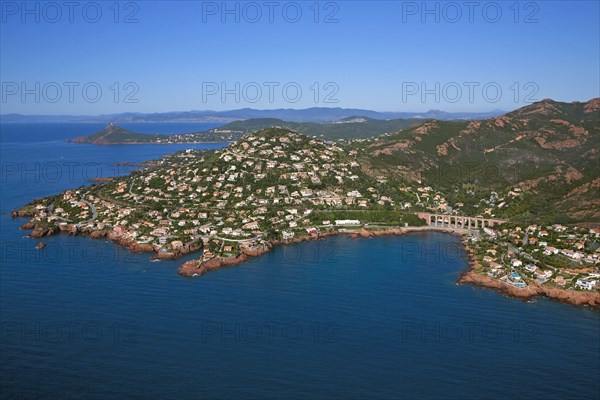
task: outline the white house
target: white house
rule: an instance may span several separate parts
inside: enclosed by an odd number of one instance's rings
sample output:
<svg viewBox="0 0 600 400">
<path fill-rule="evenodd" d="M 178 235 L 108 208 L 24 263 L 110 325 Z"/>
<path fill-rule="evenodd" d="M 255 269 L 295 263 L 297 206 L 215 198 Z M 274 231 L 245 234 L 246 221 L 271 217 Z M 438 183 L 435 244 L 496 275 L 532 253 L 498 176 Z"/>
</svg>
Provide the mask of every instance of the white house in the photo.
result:
<svg viewBox="0 0 600 400">
<path fill-rule="evenodd" d="M 358 220 L 336 220 L 335 223 L 338 226 L 353 226 L 360 225 L 360 221 Z"/>
<path fill-rule="evenodd" d="M 588 280 L 578 279 L 576 282 L 576 286 L 582 289 L 587 290 L 593 290 L 596 285 L 597 281 L 595 280 Z"/>
</svg>

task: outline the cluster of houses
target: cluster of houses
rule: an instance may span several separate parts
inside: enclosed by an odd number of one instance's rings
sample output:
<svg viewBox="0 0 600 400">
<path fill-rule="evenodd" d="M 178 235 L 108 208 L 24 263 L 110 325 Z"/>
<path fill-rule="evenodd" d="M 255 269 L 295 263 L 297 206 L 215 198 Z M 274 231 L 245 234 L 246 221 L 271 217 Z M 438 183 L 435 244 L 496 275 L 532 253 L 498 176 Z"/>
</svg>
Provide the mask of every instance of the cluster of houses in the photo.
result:
<svg viewBox="0 0 600 400">
<path fill-rule="evenodd" d="M 284 135 L 272 134 L 250 135 L 224 149 L 208 155 L 191 150 L 179 153 L 157 162 L 158 168 L 147 168 L 99 187 L 84 187 L 63 192 L 52 204 L 35 204 L 35 217 L 59 224 L 77 224 L 89 230 L 103 231 L 144 244 L 149 244 L 160 251 L 175 251 L 200 241 L 205 245 L 204 257 L 235 253 L 241 246 L 263 246 L 268 232 L 276 232 L 285 240 L 300 235 L 318 236 L 322 229 L 354 228 L 362 224 L 358 219 L 320 219 L 316 210 L 362 210 L 392 208 L 403 210 L 421 209 L 448 214 L 460 214 L 461 202 L 450 206 L 443 194 L 426 185 L 402 186 L 394 194 L 384 193 L 388 177 L 368 177 L 356 160 L 356 150 L 346 151 L 340 147 L 294 133 Z M 599 242 L 600 230 L 571 228 L 556 224 L 551 226 L 536 226 L 493 229 L 485 226 L 483 239 L 473 238 L 474 248 L 478 249 L 487 274 L 521 288 L 532 280 L 585 290 L 598 290 L 600 254 Z M 518 188 L 501 197 L 494 193 L 483 203 L 488 214 L 522 194 Z M 539 259 L 558 260 L 552 264 Z"/>
<path fill-rule="evenodd" d="M 247 136 L 224 149 L 209 155 L 186 151 L 156 162 L 157 168 L 147 168 L 99 187 L 85 187 L 63 193 L 59 203 L 52 210 L 46 205 L 39 205 L 38 217 L 63 223 L 84 224 L 86 229 L 107 231 L 114 236 L 133 240 L 141 244 L 149 244 L 163 251 L 173 251 L 200 240 L 215 247 L 213 252 L 224 251 L 223 241 L 248 243 L 264 236 L 264 232 L 277 231 L 285 240 L 300 234 L 316 235 L 321 227 L 357 227 L 361 221 L 348 219 L 320 220 L 313 213 L 314 209 L 368 209 L 372 207 L 399 206 L 406 210 L 412 206 L 409 202 L 399 202 L 390 195 L 381 192 L 377 180 L 367 178 L 351 151 L 294 133 L 283 135 L 260 134 Z M 92 219 L 91 206 L 98 214 Z M 429 187 L 422 195 L 430 193 Z"/>
<path fill-rule="evenodd" d="M 502 280 L 507 284 L 519 287 L 527 286 L 527 281 L 533 280 L 541 284 L 548 283 L 562 287 L 583 290 L 600 290 L 600 228 L 568 227 L 558 224 L 547 226 L 530 225 L 526 227 L 501 228 L 497 230 L 484 228 L 484 237 L 471 239 L 473 249 L 479 255 L 487 275 Z"/>
</svg>

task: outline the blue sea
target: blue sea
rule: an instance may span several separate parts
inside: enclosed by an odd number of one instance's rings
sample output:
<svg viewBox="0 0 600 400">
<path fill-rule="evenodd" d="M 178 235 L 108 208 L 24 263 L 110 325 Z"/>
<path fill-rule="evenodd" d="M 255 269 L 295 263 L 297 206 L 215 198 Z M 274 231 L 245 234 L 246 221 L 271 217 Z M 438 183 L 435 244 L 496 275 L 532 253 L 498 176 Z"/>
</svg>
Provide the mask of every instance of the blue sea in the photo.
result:
<svg viewBox="0 0 600 400">
<path fill-rule="evenodd" d="M 219 270 L 193 280 L 177 276 L 178 261 L 151 262 L 147 254 L 131 254 L 107 241 L 61 235 L 44 238 L 46 250 L 34 251 L 35 240 L 24 238 L 26 232 L 18 229 L 27 219 L 11 219 L 10 211 L 33 199 L 89 183 L 88 178 L 129 173 L 124 167 L 114 167 L 114 162 L 140 162 L 186 148 L 219 148 L 226 144 L 100 146 L 64 143 L 66 139 L 90 134 L 104 127 L 100 124 L 1 124 L 0 129 L 1 149 L 0 250 L 0 399 L 214 399 L 237 398 L 260 399 L 418 399 L 599 399 L 600 389 L 600 313 L 544 299 L 526 302 L 497 294 L 490 290 L 454 284 L 467 265 L 466 256 L 457 237 L 439 233 L 420 233 L 397 237 L 354 240 L 342 237 L 282 247 L 242 265 Z M 131 124 L 126 128 L 149 133 L 176 133 L 213 128 L 214 124 Z"/>
</svg>

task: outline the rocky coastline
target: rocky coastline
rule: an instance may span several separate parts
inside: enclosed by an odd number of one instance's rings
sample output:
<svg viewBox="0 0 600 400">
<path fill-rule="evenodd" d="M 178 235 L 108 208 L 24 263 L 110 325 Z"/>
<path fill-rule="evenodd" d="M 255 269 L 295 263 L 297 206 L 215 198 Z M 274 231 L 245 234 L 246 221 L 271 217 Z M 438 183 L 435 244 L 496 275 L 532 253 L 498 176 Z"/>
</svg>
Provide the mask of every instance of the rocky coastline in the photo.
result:
<svg viewBox="0 0 600 400">
<path fill-rule="evenodd" d="M 14 218 L 25 217 L 34 217 L 35 215 L 33 211 L 30 211 L 22 209 L 20 210 L 15 210 L 11 212 L 11 216 L 14 220 Z"/>
<path fill-rule="evenodd" d="M 408 231 L 397 228 L 390 228 L 392 229 L 378 230 L 373 230 L 359 229 L 351 233 L 347 233 L 347 237 L 352 239 L 363 238 L 367 238 L 387 236 L 399 236 L 408 233 Z"/>
<path fill-rule="evenodd" d="M 26 237 L 37 239 L 63 232 L 72 236 L 81 235 L 90 237 L 92 239 L 97 239 L 104 238 L 128 250 L 133 253 L 156 253 L 151 257 L 154 259 L 165 259 L 174 260 L 199 250 L 202 246 L 199 244 L 185 246 L 176 251 L 166 252 L 161 252 L 157 246 L 147 243 L 139 243 L 132 239 L 125 237 L 115 235 L 113 232 L 105 230 L 82 229 L 75 224 L 69 224 L 65 223 L 57 226 L 43 226 L 37 225 L 31 221 L 20 226 L 21 229 L 31 231 Z M 28 215 L 15 215 L 19 213 L 13 213 L 15 217 L 20 216 L 30 216 Z"/>
<path fill-rule="evenodd" d="M 469 259 L 469 268 L 462 272 L 456 284 L 468 284 L 491 289 L 497 292 L 508 296 L 525 300 L 529 300 L 538 296 L 542 296 L 576 306 L 588 306 L 600 311 L 600 292 L 585 292 L 544 286 L 536 282 L 529 282 L 528 286 L 524 288 L 520 288 L 509 285 L 499 280 L 476 272 L 481 266 L 475 259 L 466 241 L 463 238 L 463 243 L 468 253 Z"/>
<path fill-rule="evenodd" d="M 241 247 L 241 252 L 235 256 L 227 257 L 216 257 L 206 261 L 198 260 L 190 260 L 186 262 L 179 267 L 178 273 L 183 276 L 188 277 L 194 277 L 203 275 L 208 272 L 216 270 L 222 267 L 226 267 L 243 263 L 251 257 L 256 257 L 268 252 L 274 247 L 280 245 L 292 245 L 310 241 L 323 240 L 328 237 L 343 234 L 352 239 L 386 236 L 400 236 L 409 232 L 400 228 L 371 230 L 360 229 L 349 232 L 339 231 L 326 232 L 318 235 L 305 235 L 283 240 L 274 240 L 267 243 L 266 245 L 256 248 Z M 434 231 L 437 229 L 432 229 L 428 227 L 423 227 L 425 228 L 412 230 L 413 231 Z M 451 231 L 437 230 L 449 233 L 455 233 Z"/>
<path fill-rule="evenodd" d="M 241 246 L 239 255 L 227 257 L 217 257 L 207 260 L 196 259 L 187 261 L 180 265 L 178 269 L 178 274 L 186 277 L 195 277 L 222 268 L 242 264 L 252 257 L 257 257 L 268 252 L 277 245 L 291 245 L 314 240 L 322 240 L 327 237 L 342 234 L 351 239 L 391 236 L 400 236 L 412 232 L 437 231 L 461 236 L 463 244 L 468 254 L 469 260 L 469 266 L 459 277 L 456 284 L 468 284 L 491 289 L 508 296 L 527 300 L 539 296 L 543 296 L 576 306 L 589 306 L 600 311 L 600 292 L 583 292 L 545 286 L 532 281 L 526 288 L 518 288 L 507 284 L 499 280 L 476 272 L 481 266 L 476 260 L 469 246 L 463 233 L 451 230 L 445 230 L 428 227 L 414 227 L 409 230 L 401 228 L 377 229 L 372 230 L 362 229 L 351 231 L 337 231 L 327 232 L 317 235 L 306 235 L 284 240 L 275 240 L 258 247 L 251 247 Z M 36 225 L 32 220 L 20 226 L 24 230 L 31 230 L 27 237 L 40 239 L 63 231 L 71 235 L 83 234 L 93 239 L 105 238 L 125 248 L 133 253 L 154 253 L 152 259 L 163 259 L 174 260 L 197 251 L 203 247 L 199 244 L 194 246 L 186 246 L 175 252 L 161 252 L 158 247 L 151 244 L 141 244 L 132 239 L 116 235 L 112 232 L 87 229 L 82 229 L 74 224 L 63 224 L 51 227 Z M 20 210 L 12 213 L 13 218 L 20 217 L 30 217 L 34 215 L 27 211 Z"/>
<path fill-rule="evenodd" d="M 205 141 L 201 140 L 189 141 L 180 141 L 164 142 L 155 140 L 143 141 L 116 141 L 94 140 L 87 137 L 74 137 L 76 138 L 64 140 L 67 143 L 82 144 L 105 145 L 140 145 L 153 144 L 160 145 L 199 144 L 209 144 L 230 143 L 234 143 L 235 141 L 230 140 L 214 141 L 216 140 Z"/>
</svg>

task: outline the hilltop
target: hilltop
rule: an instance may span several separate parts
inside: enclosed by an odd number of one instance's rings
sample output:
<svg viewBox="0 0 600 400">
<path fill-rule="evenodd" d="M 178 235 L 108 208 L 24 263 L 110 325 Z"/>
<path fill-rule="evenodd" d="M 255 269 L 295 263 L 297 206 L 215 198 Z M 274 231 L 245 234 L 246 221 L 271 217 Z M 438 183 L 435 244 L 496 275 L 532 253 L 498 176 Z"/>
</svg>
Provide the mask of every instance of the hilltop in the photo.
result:
<svg viewBox="0 0 600 400">
<path fill-rule="evenodd" d="M 36 237 L 54 233 L 58 229 L 100 237 L 106 236 L 136 251 L 154 251 L 159 258 L 173 258 L 204 247 L 204 255 L 240 252 L 238 241 L 250 241 L 257 246 L 336 228 L 334 221 L 359 219 L 383 226 L 418 225 L 424 224 L 410 209 L 416 197 L 406 188 L 399 190 L 401 183 L 393 179 L 379 179 L 369 176 L 355 159 L 356 152 L 282 128 L 269 128 L 249 135 L 223 149 L 212 152 L 184 151 L 154 162 L 153 166 L 102 184 L 70 190 L 35 201 L 24 207 L 18 214 L 34 216 L 30 224 Z M 224 241 L 232 241 L 234 246 L 224 251 Z M 444 202 L 443 197 L 437 195 L 437 201 Z"/>
<path fill-rule="evenodd" d="M 136 144 L 158 142 L 168 137 L 167 135 L 151 134 L 145 134 L 133 132 L 113 124 L 107 125 L 107 127 L 96 133 L 86 137 L 79 137 L 72 140 L 75 143 L 104 144 Z"/>
<path fill-rule="evenodd" d="M 253 119 L 234 122 L 223 127 L 204 132 L 173 135 L 148 135 L 131 132 L 114 125 L 80 141 L 99 144 L 118 143 L 187 143 L 207 141 L 240 141 L 233 146 L 245 143 L 245 138 L 259 131 L 278 132 L 283 135 L 294 131 L 324 140 L 355 137 L 352 141 L 337 141 L 337 147 L 356 152 L 355 159 L 367 177 L 406 182 L 410 185 L 428 185 L 443 193 L 452 206 L 458 204 L 463 212 L 474 215 L 493 215 L 518 221 L 546 220 L 566 223 L 579 221 L 594 222 L 600 221 L 600 178 L 598 172 L 600 141 L 600 99 L 593 99 L 587 102 L 563 103 L 545 99 L 499 117 L 476 121 L 408 120 L 375 120 L 359 116 L 350 116 L 333 123 L 299 123 L 273 119 Z M 274 126 L 279 128 L 272 131 L 267 128 Z"/>
<path fill-rule="evenodd" d="M 241 136 L 245 134 L 254 132 L 271 127 L 279 127 L 302 133 L 309 136 L 317 137 L 324 140 L 349 140 L 359 138 L 368 138 L 378 136 L 387 133 L 392 133 L 420 123 L 424 120 L 415 118 L 406 119 L 379 120 L 361 116 L 350 116 L 334 122 L 323 123 L 309 122 L 293 122 L 270 118 L 252 119 L 233 122 L 222 127 L 212 130 L 212 132 L 233 132 L 237 133 Z"/>
<path fill-rule="evenodd" d="M 431 128 L 435 137 L 425 142 L 439 142 L 439 138 L 446 136 L 451 139 L 454 131 L 474 128 L 486 121 L 493 121 L 497 124 L 501 124 L 505 121 L 527 121 L 528 125 L 514 123 L 513 130 L 544 130 L 544 124 L 553 120 L 558 124 L 562 121 L 594 131 L 594 123 L 598 121 L 598 99 L 585 103 L 561 103 L 546 99 L 498 117 L 484 120 L 467 121 L 463 120 L 451 120 L 451 114 L 433 110 L 423 115 L 436 116 L 437 119 L 424 119 L 420 116 L 414 116 L 410 118 L 378 119 L 359 114 L 351 115 L 329 122 L 297 122 L 275 118 L 252 118 L 235 121 L 218 128 L 203 131 L 169 135 L 147 134 L 129 131 L 112 123 L 102 130 L 90 136 L 76 138 L 72 142 L 99 144 L 131 144 L 135 143 L 158 144 L 215 142 L 232 142 L 241 139 L 244 135 L 272 127 L 284 128 L 329 141 L 367 139 L 383 135 L 388 136 L 387 143 L 396 139 L 402 140 L 409 139 L 423 129 L 427 130 Z M 545 137 L 538 137 L 547 147 L 568 146 L 573 143 L 551 139 L 548 144 Z M 448 146 L 452 146 L 453 142 L 441 143 L 439 151 L 444 152 Z M 435 152 L 439 150 L 425 146 L 422 150 Z M 417 130 L 407 128 L 425 125 Z M 322 109 L 310 109 L 316 112 Z"/>
<path fill-rule="evenodd" d="M 397 133 L 370 140 L 356 141 L 353 145 L 373 174 L 398 175 L 428 183 L 447 194 L 451 201 L 469 205 L 470 212 L 483 213 L 490 204 L 474 204 L 474 200 L 492 192 L 507 194 L 512 189 L 517 188 L 526 193 L 518 204 L 498 211 L 498 215 L 524 221 L 545 218 L 564 222 L 577 221 L 600 221 L 599 170 L 600 128 L 600 99 L 593 99 L 587 102 L 562 103 L 546 99 L 502 116 L 479 121 L 461 122 L 432 120 Z"/>
</svg>

